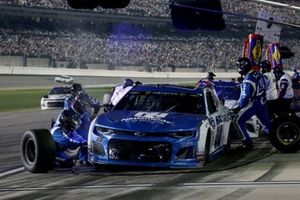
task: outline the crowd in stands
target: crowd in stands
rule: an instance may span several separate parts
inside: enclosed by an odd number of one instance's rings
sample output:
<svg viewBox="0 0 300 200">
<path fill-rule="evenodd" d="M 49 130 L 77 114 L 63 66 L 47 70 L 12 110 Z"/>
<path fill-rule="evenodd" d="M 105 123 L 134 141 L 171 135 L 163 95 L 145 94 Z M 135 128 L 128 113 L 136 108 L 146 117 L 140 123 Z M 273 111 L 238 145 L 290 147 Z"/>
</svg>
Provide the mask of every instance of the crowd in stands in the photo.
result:
<svg viewBox="0 0 300 200">
<path fill-rule="evenodd" d="M 244 14 L 252 16 L 257 16 L 257 12 L 261 10 L 267 11 L 275 15 L 278 15 L 283 17 L 284 22 L 291 23 L 299 24 L 300 22 L 299 12 L 288 8 L 272 7 L 272 6 L 254 2 L 242 0 L 221 0 L 223 11 Z M 93 10 L 96 12 L 111 14 L 117 14 L 130 15 L 145 16 L 166 17 L 170 17 L 169 0 L 131 0 L 130 4 L 126 8 L 120 9 L 107 9 L 97 8 Z M 4 1 L 0 1 L 0 5 L 12 5 L 30 7 L 35 7 L 53 9 L 70 9 L 67 3 L 67 0 L 8 0 Z M 300 3 L 297 3 L 297 1 L 293 1 L 292 5 L 300 6 Z M 286 0 L 287 4 L 291 1 Z"/>
<path fill-rule="evenodd" d="M 141 34 L 137 36 L 129 35 L 115 35 L 97 34 L 85 32 L 73 33 L 43 32 L 21 31 L 17 33 L 10 30 L 0 29 L 0 55 L 18 55 L 30 57 L 47 57 L 59 61 L 78 61 L 86 63 L 98 63 L 116 66 L 158 66 L 163 67 L 167 66 L 184 67 L 198 67 L 204 70 L 211 70 L 217 68 L 234 68 L 237 58 L 240 57 L 242 50 L 242 40 L 239 38 L 222 38 L 211 35 L 188 37 L 189 38 L 174 36 L 151 36 Z M 295 58 L 291 59 L 285 63 L 289 66 L 299 62 L 299 50 L 300 39 L 296 40 L 287 40 L 288 44 L 296 54 Z"/>
<path fill-rule="evenodd" d="M 12 26 L 9 20 L 0 30 L 0 55 L 17 55 L 29 57 L 43 57 L 50 58 L 57 61 L 79 61 L 85 63 L 97 63 L 115 66 L 137 65 L 156 66 L 194 67 L 204 68 L 204 70 L 212 70 L 216 68 L 234 68 L 237 58 L 241 56 L 242 48 L 242 41 L 249 32 L 244 32 L 244 35 L 229 32 L 226 30 L 221 33 L 201 33 L 189 34 L 188 38 L 186 33 L 167 33 L 152 29 L 148 35 L 147 31 L 133 34 L 127 33 L 110 33 L 103 31 L 96 33 L 92 31 L 68 29 L 60 31 L 60 29 L 50 30 L 38 27 L 35 29 L 36 23 L 32 23 L 27 29 Z M 169 0 L 131 0 L 130 4 L 127 8 L 114 10 L 98 8 L 94 11 L 106 13 L 146 16 L 169 17 L 170 13 L 168 4 Z M 272 11 L 273 14 L 281 14 L 286 22 L 299 23 L 299 17 L 296 12 L 292 10 L 272 7 L 242 0 L 222 0 L 223 10 L 230 12 L 236 12 L 255 16 L 258 10 L 265 10 Z M 0 5 L 8 5 L 34 7 L 57 9 L 70 9 L 67 5 L 67 0 L 8 0 L 6 1 L 0 1 Z M 295 57 L 284 61 L 286 66 L 290 68 L 300 64 L 300 37 L 291 39 L 287 38 L 282 38 L 283 44 L 288 46 L 295 53 Z"/>
</svg>

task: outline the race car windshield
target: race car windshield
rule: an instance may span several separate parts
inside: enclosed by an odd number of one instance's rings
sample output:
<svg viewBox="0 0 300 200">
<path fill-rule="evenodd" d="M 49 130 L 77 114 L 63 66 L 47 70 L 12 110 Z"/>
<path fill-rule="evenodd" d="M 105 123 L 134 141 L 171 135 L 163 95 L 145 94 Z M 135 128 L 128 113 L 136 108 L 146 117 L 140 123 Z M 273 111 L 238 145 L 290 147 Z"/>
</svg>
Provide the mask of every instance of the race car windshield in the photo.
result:
<svg viewBox="0 0 300 200">
<path fill-rule="evenodd" d="M 202 95 L 197 94 L 181 93 L 154 92 L 131 92 L 125 96 L 116 106 L 113 110 L 124 110 L 137 111 L 160 112 L 172 112 L 194 114 L 204 114 L 205 112 L 204 101 Z"/>
<path fill-rule="evenodd" d="M 56 87 L 58 88 L 53 88 L 50 92 L 49 94 L 51 95 L 56 94 L 70 94 L 71 92 L 70 88 L 66 88 L 60 87 L 62 88 Z"/>
</svg>

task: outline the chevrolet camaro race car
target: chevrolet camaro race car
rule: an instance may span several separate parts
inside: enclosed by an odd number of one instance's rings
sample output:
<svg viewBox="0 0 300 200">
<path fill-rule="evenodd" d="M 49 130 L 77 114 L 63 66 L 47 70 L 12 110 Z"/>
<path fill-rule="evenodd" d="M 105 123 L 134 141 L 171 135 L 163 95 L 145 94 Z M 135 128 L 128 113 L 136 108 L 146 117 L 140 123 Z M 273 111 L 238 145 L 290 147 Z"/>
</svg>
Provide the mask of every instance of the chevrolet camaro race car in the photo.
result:
<svg viewBox="0 0 300 200">
<path fill-rule="evenodd" d="M 89 155 L 89 161 L 94 164 L 132 165 L 137 166 L 176 167 L 197 167 L 202 165 L 207 161 L 212 159 L 224 152 L 230 145 L 230 138 L 229 133 L 231 122 L 229 110 L 219 100 L 213 87 L 205 87 L 191 88 L 169 85 L 139 85 L 131 89 L 112 110 L 99 116 L 93 122 L 90 127 L 88 143 Z"/>
<path fill-rule="evenodd" d="M 178 168 L 187 168 L 198 167 L 204 165 L 206 161 L 215 159 L 230 148 L 230 135 L 231 121 L 229 109 L 220 102 L 213 87 L 209 86 L 205 87 L 191 88 L 171 85 L 137 85 L 130 90 L 120 101 L 117 105 L 110 110 L 98 116 L 91 124 L 88 137 L 88 161 L 94 165 L 103 164 L 137 166 L 163 167 Z M 44 172 L 50 169 L 55 160 L 55 147 L 53 139 L 50 132 L 45 129 L 31 130 L 24 133 L 21 144 L 21 155 L 24 166 L 28 171 L 35 172 Z"/>
<path fill-rule="evenodd" d="M 48 94 L 43 96 L 41 99 L 41 108 L 42 110 L 53 109 L 59 109 L 63 108 L 66 97 L 71 94 L 71 88 L 69 87 L 54 87 Z"/>
</svg>

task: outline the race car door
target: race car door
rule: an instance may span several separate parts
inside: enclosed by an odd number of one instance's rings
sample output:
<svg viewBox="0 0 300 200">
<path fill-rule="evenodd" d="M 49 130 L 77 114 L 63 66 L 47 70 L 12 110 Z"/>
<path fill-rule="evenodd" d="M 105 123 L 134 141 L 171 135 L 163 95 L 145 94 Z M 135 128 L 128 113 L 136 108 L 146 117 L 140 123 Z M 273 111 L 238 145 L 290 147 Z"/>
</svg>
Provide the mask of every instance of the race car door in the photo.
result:
<svg viewBox="0 0 300 200">
<path fill-rule="evenodd" d="M 205 90 L 207 115 L 211 126 L 211 140 L 210 144 L 211 144 L 210 148 L 210 152 L 214 151 L 219 148 L 223 145 L 224 136 L 223 135 L 224 127 L 223 118 L 218 108 L 220 107 L 218 99 L 212 89 L 206 88 Z"/>
</svg>

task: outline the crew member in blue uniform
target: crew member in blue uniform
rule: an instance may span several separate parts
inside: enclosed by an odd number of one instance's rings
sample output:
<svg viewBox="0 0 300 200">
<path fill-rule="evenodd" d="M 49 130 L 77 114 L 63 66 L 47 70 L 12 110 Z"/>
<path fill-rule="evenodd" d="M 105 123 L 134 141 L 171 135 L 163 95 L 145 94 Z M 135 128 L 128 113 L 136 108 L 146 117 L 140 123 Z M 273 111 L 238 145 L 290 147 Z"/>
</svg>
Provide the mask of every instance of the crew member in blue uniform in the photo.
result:
<svg viewBox="0 0 300 200">
<path fill-rule="evenodd" d="M 245 78 L 242 83 L 241 92 L 237 106 L 233 109 L 237 113 L 237 117 L 235 123 L 238 129 L 242 134 L 243 138 L 242 141 L 244 147 L 251 148 L 254 146 L 252 140 L 247 132 L 246 125 L 246 121 L 250 119 L 252 116 L 256 115 L 264 126 L 264 132 L 267 134 L 270 128 L 270 123 L 268 115 L 265 104 L 266 100 L 266 88 L 264 78 L 260 70 L 259 66 L 252 65 L 250 60 L 245 57 L 238 59 L 237 65 L 239 73 Z"/>
<path fill-rule="evenodd" d="M 86 139 L 87 139 L 88 135 L 89 127 L 91 122 L 97 115 L 100 109 L 100 103 L 97 99 L 92 97 L 83 91 L 81 84 L 77 83 L 76 83 L 72 85 L 71 90 L 72 92 L 70 96 L 69 96 L 65 99 L 64 110 L 72 110 L 76 112 L 81 118 L 82 123 L 81 124 L 77 131 L 80 135 Z"/>
<path fill-rule="evenodd" d="M 99 100 L 87 94 L 82 88 L 81 84 L 77 83 L 76 83 L 72 85 L 71 90 L 71 95 L 70 95 L 65 99 L 64 104 L 64 109 L 70 109 L 71 105 L 75 102 L 76 98 L 80 97 L 83 101 L 84 99 L 86 103 L 92 110 L 93 111 L 89 114 L 92 115 L 89 117 L 93 118 L 97 115 L 100 109 L 100 104 Z"/>
<path fill-rule="evenodd" d="M 77 133 L 77 129 L 81 126 L 81 121 L 80 117 L 77 113 L 72 110 L 63 110 L 61 114 L 58 117 L 57 123 L 51 128 L 51 133 L 56 144 L 56 160 L 60 163 L 66 163 L 73 164 L 73 160 L 79 160 L 82 162 L 87 162 L 87 140 Z"/>
</svg>

